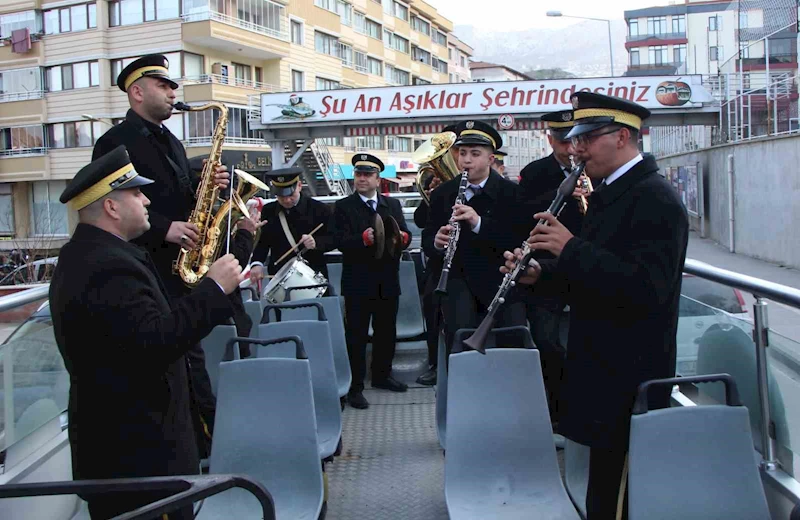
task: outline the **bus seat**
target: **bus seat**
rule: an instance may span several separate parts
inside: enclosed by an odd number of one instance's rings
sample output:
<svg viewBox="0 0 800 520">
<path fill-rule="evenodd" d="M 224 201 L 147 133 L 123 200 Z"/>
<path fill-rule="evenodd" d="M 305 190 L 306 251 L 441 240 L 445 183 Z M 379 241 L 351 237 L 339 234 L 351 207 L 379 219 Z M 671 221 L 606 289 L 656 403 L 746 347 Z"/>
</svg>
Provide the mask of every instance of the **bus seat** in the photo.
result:
<svg viewBox="0 0 800 520">
<path fill-rule="evenodd" d="M 205 364 L 211 384 L 212 390 L 216 396 L 219 376 L 219 364 L 224 360 L 228 360 L 232 359 L 232 355 L 226 351 L 226 344 L 228 340 L 236 336 L 236 329 L 234 325 L 218 325 L 212 329 L 211 333 L 201 341 L 201 346 L 205 354 Z"/>
<path fill-rule="evenodd" d="M 580 520 L 578 515 L 566 492 L 560 475 L 541 371 L 539 353 L 536 349 L 495 348 L 487 350 L 485 355 L 473 351 L 451 354 L 448 384 L 449 403 L 447 414 L 447 455 L 445 461 L 445 494 L 448 511 L 452 520 L 492 518 L 496 519 L 543 518 L 555 520 Z"/>
<path fill-rule="evenodd" d="M 297 320 L 274 323 L 260 324 L 258 328 L 258 338 L 268 340 L 288 336 L 297 336 L 301 338 L 307 352 L 310 365 L 320 458 L 324 459 L 333 455 L 341 438 L 342 426 L 341 407 L 334 366 L 329 327 L 328 321 Z M 258 347 L 257 357 L 275 357 L 292 358 L 294 354 L 291 344 L 286 343 L 281 346 Z M 281 393 L 273 395 L 283 395 L 290 386 Z"/>
<path fill-rule="evenodd" d="M 436 414 L 438 434 L 441 447 L 445 450 L 446 436 L 447 385 L 448 376 L 444 334 L 440 334 L 437 360 Z M 492 329 L 487 337 L 485 349 L 496 348 L 499 341 L 503 347 L 530 348 L 535 348 L 529 329 L 521 326 Z M 456 353 L 464 351 L 463 341 L 471 336 L 475 329 L 459 329 L 454 336 L 454 344 L 452 352 Z"/>
<path fill-rule="evenodd" d="M 308 303 L 317 302 L 322 306 L 330 328 L 331 342 L 339 397 L 343 397 L 348 393 L 352 378 L 347 347 L 344 324 L 342 298 L 341 296 L 330 296 L 318 298 L 294 301 L 291 303 Z M 281 320 L 318 320 L 318 312 L 309 306 L 295 309 L 281 308 Z M 274 312 L 268 319 L 273 320 Z"/>
<path fill-rule="evenodd" d="M 262 304 L 260 300 L 252 301 L 254 300 L 247 300 L 243 302 L 245 311 L 250 318 L 252 322 L 252 326 L 250 332 L 251 336 L 255 330 L 257 326 L 261 321 L 263 310 Z"/>
<path fill-rule="evenodd" d="M 753 444 L 748 409 L 740 403 L 733 378 L 728 373 L 649 381 L 641 385 L 633 411 L 630 433 L 628 511 L 630 520 L 646 519 L 651 520 L 683 518 L 724 518 L 728 520 L 769 520 L 770 515 L 758 467 L 753 458 Z M 670 386 L 681 383 L 699 383 L 723 380 L 727 388 L 726 404 L 686 407 L 676 407 L 647 411 L 647 390 L 655 386 Z"/>
<path fill-rule="evenodd" d="M 337 294 L 341 294 L 342 263 L 327 263 L 328 275 L 328 280 L 330 284 L 334 289 Z"/>
<path fill-rule="evenodd" d="M 323 504 L 323 476 L 318 451 L 310 363 L 305 359 L 271 358 L 252 358 L 221 363 L 220 367 L 218 403 L 212 452 L 210 460 L 210 472 L 218 474 L 234 473 L 247 475 L 257 480 L 267 488 L 275 502 L 276 518 L 317 519 Z M 240 489 L 232 489 L 205 499 L 197 520 L 219 520 L 233 518 L 260 518 L 259 502 L 248 492 Z M 253 400 L 253 395 L 264 396 Z"/>
<path fill-rule="evenodd" d="M 400 261 L 399 272 L 399 279 L 401 291 L 398 304 L 397 327 L 397 333 L 396 337 L 398 341 L 415 338 L 425 333 L 425 327 L 418 287 L 415 264 L 412 260 Z M 369 333 L 370 339 L 374 333 L 371 323 Z"/>
<path fill-rule="evenodd" d="M 586 519 L 586 500 L 588 485 L 589 457 L 590 451 L 589 447 L 575 442 L 565 438 L 564 455 L 564 460 L 565 472 L 564 478 L 567 491 L 569 495 L 582 517 Z"/>
</svg>

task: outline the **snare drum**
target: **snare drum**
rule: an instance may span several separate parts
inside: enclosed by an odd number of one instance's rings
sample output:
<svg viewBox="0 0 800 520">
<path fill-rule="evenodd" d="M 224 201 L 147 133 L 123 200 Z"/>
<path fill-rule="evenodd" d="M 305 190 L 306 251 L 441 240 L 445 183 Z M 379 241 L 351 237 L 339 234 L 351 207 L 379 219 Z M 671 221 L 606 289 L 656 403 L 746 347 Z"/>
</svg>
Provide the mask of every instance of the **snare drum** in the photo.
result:
<svg viewBox="0 0 800 520">
<path fill-rule="evenodd" d="M 303 258 L 295 257 L 287 262 L 269 282 L 264 292 L 264 299 L 266 303 L 275 304 L 304 299 L 319 298 L 327 291 L 327 286 L 310 289 L 301 289 L 288 292 L 290 288 L 324 284 L 327 284 L 327 279 L 320 273 L 315 272 Z"/>
</svg>

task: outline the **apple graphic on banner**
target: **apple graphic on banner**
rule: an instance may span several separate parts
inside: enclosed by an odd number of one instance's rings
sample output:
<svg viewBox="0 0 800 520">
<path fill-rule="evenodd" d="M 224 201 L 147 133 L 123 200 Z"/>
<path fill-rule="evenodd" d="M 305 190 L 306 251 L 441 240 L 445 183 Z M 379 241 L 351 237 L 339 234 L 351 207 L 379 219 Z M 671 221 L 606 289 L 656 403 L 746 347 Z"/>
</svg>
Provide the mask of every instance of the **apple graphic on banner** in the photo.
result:
<svg viewBox="0 0 800 520">
<path fill-rule="evenodd" d="M 691 97 L 691 88 L 687 83 L 680 81 L 664 81 L 657 86 L 656 93 L 656 98 L 662 105 L 669 106 L 679 106 L 683 105 L 689 101 Z"/>
</svg>

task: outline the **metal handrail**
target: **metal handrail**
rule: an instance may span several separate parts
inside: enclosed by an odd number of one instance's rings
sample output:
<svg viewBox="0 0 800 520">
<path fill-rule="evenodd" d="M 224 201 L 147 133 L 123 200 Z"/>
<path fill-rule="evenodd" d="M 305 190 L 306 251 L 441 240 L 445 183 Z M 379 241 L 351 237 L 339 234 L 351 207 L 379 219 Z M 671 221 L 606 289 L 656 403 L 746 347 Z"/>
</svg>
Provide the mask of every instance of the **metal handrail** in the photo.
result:
<svg viewBox="0 0 800 520">
<path fill-rule="evenodd" d="M 684 272 L 748 292 L 759 298 L 764 298 L 800 309 L 800 290 L 787 286 L 716 267 L 703 262 L 687 258 L 684 267 Z"/>
<path fill-rule="evenodd" d="M 15 293 L 0 297 L 0 313 L 26 304 L 35 302 L 49 297 L 49 283 L 48 283 L 41 286 L 28 289 Z"/>
<path fill-rule="evenodd" d="M 262 484 L 245 475 L 206 475 L 202 476 L 182 476 L 66 481 L 0 485 L 0 499 L 9 498 L 80 494 L 84 496 L 97 494 L 135 491 L 172 492 L 172 495 L 129 512 L 116 516 L 111 520 L 143 520 L 157 517 L 224 491 L 236 487 L 244 489 L 253 494 L 261 505 L 264 520 L 275 520 L 274 501 L 269 492 Z"/>
</svg>

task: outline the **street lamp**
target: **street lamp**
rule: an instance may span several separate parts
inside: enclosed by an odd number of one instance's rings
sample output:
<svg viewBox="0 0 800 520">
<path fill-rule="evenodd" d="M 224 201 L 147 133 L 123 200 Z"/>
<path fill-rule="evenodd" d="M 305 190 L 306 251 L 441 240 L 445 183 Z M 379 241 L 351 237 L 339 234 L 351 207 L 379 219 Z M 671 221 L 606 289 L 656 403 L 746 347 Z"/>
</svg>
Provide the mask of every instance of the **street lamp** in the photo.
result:
<svg viewBox="0 0 800 520">
<path fill-rule="evenodd" d="M 551 17 L 563 17 L 606 22 L 608 26 L 609 52 L 610 54 L 611 76 L 614 77 L 613 52 L 612 48 L 611 27 L 611 20 L 607 19 L 604 19 L 585 17 L 567 15 L 563 15 L 561 11 L 547 11 L 546 16 Z"/>
<path fill-rule="evenodd" d="M 113 124 L 103 120 L 95 118 L 95 117 L 90 114 L 81 114 L 82 118 L 89 121 L 102 123 L 112 127 L 114 126 Z"/>
</svg>

